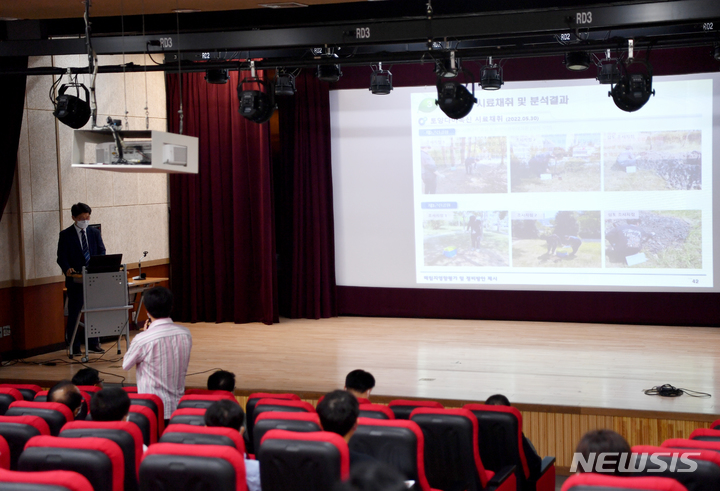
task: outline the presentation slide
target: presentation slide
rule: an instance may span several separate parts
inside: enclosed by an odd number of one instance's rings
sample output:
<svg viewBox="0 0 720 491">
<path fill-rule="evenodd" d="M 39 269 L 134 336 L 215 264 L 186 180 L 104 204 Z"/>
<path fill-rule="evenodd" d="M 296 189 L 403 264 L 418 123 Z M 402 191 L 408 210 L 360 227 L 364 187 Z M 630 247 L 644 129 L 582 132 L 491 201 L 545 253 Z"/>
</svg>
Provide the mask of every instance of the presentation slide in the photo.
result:
<svg viewBox="0 0 720 491">
<path fill-rule="evenodd" d="M 436 104 L 436 87 L 397 88 L 388 96 L 374 96 L 367 90 L 344 90 L 331 92 L 332 147 L 338 284 L 356 286 L 634 291 L 718 291 L 714 268 L 713 223 L 713 142 L 719 132 L 713 125 L 716 82 L 711 76 L 654 77 L 655 97 L 634 114 L 619 110 L 608 95 L 609 87 L 590 80 L 508 83 L 499 91 L 475 90 L 478 102 L 468 116 L 458 121 L 447 117 Z"/>
</svg>

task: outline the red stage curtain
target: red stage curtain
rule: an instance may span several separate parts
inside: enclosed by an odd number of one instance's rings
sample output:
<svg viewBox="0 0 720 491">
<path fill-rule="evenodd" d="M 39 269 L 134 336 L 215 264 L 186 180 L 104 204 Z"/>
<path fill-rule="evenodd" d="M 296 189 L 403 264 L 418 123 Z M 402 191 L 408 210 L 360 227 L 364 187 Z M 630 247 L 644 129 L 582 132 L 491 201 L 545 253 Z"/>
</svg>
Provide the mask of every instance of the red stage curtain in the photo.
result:
<svg viewBox="0 0 720 491">
<path fill-rule="evenodd" d="M 278 220 L 278 247 L 282 256 L 290 259 L 283 262 L 289 270 L 282 277 L 289 285 L 289 315 L 294 318 L 321 318 L 337 316 L 334 249 L 333 202 L 330 137 L 329 90 L 328 83 L 318 81 L 311 72 L 306 70 L 297 77 L 295 97 L 278 97 L 280 113 L 280 136 L 282 144 L 281 173 L 276 179 L 279 196 L 278 205 L 284 218 Z"/>
<path fill-rule="evenodd" d="M 181 321 L 232 322 L 238 323 L 260 321 L 269 324 L 278 320 L 270 145 L 268 124 L 259 125 L 248 121 L 239 114 L 237 92 L 238 72 L 230 72 L 230 81 L 223 85 L 207 84 L 203 73 L 167 74 L 167 106 L 169 132 L 179 132 L 178 108 L 180 96 L 179 77 L 182 77 L 184 134 L 199 137 L 199 175 L 170 175 L 170 249 L 172 285 L 175 296 L 174 318 Z M 240 77 L 250 76 L 241 72 Z"/>
<path fill-rule="evenodd" d="M 0 163 L 0 220 L 7 203 L 12 188 L 17 162 L 17 157 L 24 107 L 26 84 L 26 75 L 1 75 L 0 80 L 0 92 L 4 95 L 3 116 L 0 120 L 0 154 L 4 155 Z M 27 69 L 28 57 L 7 57 L 0 59 L 0 69 Z"/>
</svg>

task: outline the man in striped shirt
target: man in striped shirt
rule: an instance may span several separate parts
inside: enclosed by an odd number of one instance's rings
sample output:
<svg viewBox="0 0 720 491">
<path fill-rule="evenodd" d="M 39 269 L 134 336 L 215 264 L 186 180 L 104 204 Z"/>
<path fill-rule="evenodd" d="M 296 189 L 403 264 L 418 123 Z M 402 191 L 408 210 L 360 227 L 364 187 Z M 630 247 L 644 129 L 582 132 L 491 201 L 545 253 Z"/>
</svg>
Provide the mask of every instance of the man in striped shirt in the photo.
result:
<svg viewBox="0 0 720 491">
<path fill-rule="evenodd" d="M 187 328 L 174 324 L 169 316 L 173 305 L 173 295 L 168 289 L 158 286 L 145 291 L 144 302 L 149 318 L 145 325 L 144 330 L 135 336 L 123 360 L 123 369 L 128 370 L 136 366 L 136 380 L 139 393 L 155 394 L 160 397 L 164 404 L 164 419 L 168 420 L 177 407 L 179 399 L 184 395 L 185 381 L 192 345 L 191 333 Z"/>
</svg>

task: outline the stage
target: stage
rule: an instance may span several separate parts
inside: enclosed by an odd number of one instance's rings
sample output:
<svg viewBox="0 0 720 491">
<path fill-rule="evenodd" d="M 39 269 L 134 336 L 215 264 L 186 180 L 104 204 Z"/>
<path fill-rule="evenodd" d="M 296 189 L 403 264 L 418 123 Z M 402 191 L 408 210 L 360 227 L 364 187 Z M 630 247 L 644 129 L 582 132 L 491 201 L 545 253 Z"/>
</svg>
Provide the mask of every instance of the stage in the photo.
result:
<svg viewBox="0 0 720 491">
<path fill-rule="evenodd" d="M 714 372 L 720 364 L 720 330 L 715 328 L 421 319 L 343 317 L 319 320 L 284 319 L 278 324 L 187 324 L 193 335 L 193 348 L 186 386 L 204 387 L 209 373 L 221 367 L 237 374 L 237 395 L 242 404 L 249 393 L 257 391 L 292 391 L 313 404 L 321 394 L 343 386 L 345 373 L 358 367 L 372 372 L 378 382 L 370 397 L 373 402 L 385 403 L 396 398 L 437 399 L 450 408 L 469 402 L 481 402 L 491 394 L 504 393 L 523 413 L 525 433 L 542 455 L 556 455 L 560 473 L 570 465 L 571 453 L 582 434 L 592 428 L 611 428 L 623 434 L 632 444 L 658 444 L 668 437 L 687 437 L 695 427 L 708 427 L 720 412 L 716 399 L 719 385 Z M 21 363 L 3 367 L 1 381 L 32 382 L 47 387 L 57 380 L 70 377 L 84 366 L 70 362 L 63 350 L 25 360 L 37 363 L 57 363 L 53 366 Z M 134 371 L 124 372 L 114 346 L 102 357 L 92 356 L 88 365 L 101 371 L 106 383 L 135 384 Z M 712 398 L 695 398 L 685 395 L 674 399 L 645 395 L 642 390 L 665 384 L 711 393 Z"/>
</svg>

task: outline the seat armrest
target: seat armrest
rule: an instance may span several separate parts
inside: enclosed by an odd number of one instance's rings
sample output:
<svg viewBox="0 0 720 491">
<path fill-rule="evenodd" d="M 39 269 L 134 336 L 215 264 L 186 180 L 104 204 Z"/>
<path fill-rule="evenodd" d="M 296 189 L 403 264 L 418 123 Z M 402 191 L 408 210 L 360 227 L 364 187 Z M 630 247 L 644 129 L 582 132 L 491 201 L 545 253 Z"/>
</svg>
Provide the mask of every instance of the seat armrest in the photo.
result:
<svg viewBox="0 0 720 491">
<path fill-rule="evenodd" d="M 541 475 L 545 473 L 548 469 L 551 466 L 555 464 L 556 458 L 552 456 L 548 456 L 543 458 L 541 464 L 540 473 Z"/>
<path fill-rule="evenodd" d="M 488 482 L 486 489 L 487 491 L 496 490 L 500 488 L 504 483 L 506 481 L 510 478 L 514 479 L 514 474 L 516 469 L 516 465 L 510 465 L 502 468 L 498 470 Z"/>
</svg>

